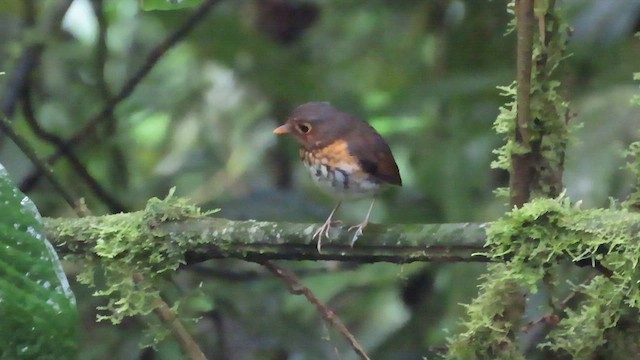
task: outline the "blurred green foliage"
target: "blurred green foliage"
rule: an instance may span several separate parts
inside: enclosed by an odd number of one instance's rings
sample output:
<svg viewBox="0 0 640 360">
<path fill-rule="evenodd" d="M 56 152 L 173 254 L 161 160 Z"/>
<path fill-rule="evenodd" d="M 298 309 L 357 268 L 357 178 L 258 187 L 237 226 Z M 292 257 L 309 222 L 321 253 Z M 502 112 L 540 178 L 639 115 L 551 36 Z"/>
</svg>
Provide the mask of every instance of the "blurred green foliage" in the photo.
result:
<svg viewBox="0 0 640 360">
<path fill-rule="evenodd" d="M 165 195 L 171 187 L 206 208 L 222 208 L 220 216 L 238 219 L 321 221 L 334 203 L 316 190 L 299 162 L 294 141 L 277 142 L 271 132 L 293 107 L 308 101 L 326 101 L 370 121 L 388 140 L 399 165 L 404 186 L 384 195 L 372 214 L 373 222 L 444 222 L 491 221 L 505 213 L 504 199 L 496 199 L 492 190 L 508 183 L 506 174 L 489 166 L 502 139 L 491 128 L 504 101 L 495 86 L 510 84 L 514 78 L 515 35 L 504 36 L 510 18 L 504 2 L 447 0 L 429 1 L 244 1 L 221 1 L 204 20 L 176 46 L 167 52 L 137 88 L 115 108 L 113 115 L 74 148 L 88 170 L 106 190 L 129 210 L 142 209 L 150 197 Z M 0 2 L 0 71 L 0 105 L 5 113 L 26 51 L 36 46 L 42 50 L 28 81 L 33 114 L 42 128 L 66 139 L 100 111 L 144 62 L 148 53 L 185 22 L 193 8 L 173 11 L 143 11 L 196 3 L 158 0 L 75 0 L 64 10 L 65 1 L 7 0 Z M 584 124 L 573 136 L 565 164 L 565 185 L 571 198 L 590 206 L 607 206 L 610 196 L 623 200 L 632 188 L 632 177 L 623 176 L 621 152 L 637 138 L 638 118 L 628 99 L 638 92 L 631 75 L 637 68 L 640 46 L 633 36 L 640 9 L 633 1 L 563 1 L 569 22 L 577 28 L 569 42 L 570 57 L 557 69 L 562 85 L 557 91 L 571 103 L 572 122 Z M 303 276 L 304 283 L 333 307 L 375 359 L 418 359 L 446 344 L 447 335 L 457 332 L 464 307 L 477 292 L 478 276 L 485 268 L 479 264 L 350 265 L 330 263 L 286 263 Z M 214 359 L 333 358 L 355 358 L 346 343 L 320 320 L 314 308 L 301 298 L 290 295 L 282 284 L 252 264 L 226 260 L 213 261 L 179 272 L 160 292 L 172 302 L 178 299 L 186 317 L 201 317 L 191 328 L 201 346 Z M 137 346 L 148 341 L 143 331 L 153 319 L 129 319 L 116 327 L 95 322 L 97 306 L 106 304 L 83 285 L 72 283 L 82 310 L 81 359 L 135 359 L 154 352 Z M 111 212 L 64 159 L 55 163 L 55 172 L 97 215 Z M 17 183 L 23 182 L 35 169 L 9 140 L 0 142 L 0 160 Z M 43 179 L 28 192 L 45 216 L 68 216 L 72 213 Z M 55 151 L 53 146 L 34 134 L 26 120 L 29 109 L 18 100 L 11 115 L 17 130 L 31 142 L 43 158 Z M 366 201 L 345 206 L 338 216 L 346 222 L 359 222 L 368 205 Z M 169 339 L 156 346 L 156 359 L 175 359 L 180 355 L 176 343 Z M 71 262 L 66 269 L 69 274 L 81 272 Z M 100 38 L 107 45 L 100 51 Z"/>
</svg>

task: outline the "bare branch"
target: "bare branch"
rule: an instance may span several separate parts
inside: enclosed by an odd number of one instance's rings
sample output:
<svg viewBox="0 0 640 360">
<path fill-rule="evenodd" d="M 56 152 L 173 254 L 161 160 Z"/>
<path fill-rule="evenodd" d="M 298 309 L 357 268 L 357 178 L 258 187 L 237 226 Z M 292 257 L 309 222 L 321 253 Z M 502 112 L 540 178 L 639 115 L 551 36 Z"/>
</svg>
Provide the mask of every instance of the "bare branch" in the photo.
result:
<svg viewBox="0 0 640 360">
<path fill-rule="evenodd" d="M 309 288 L 305 287 L 293 273 L 269 261 L 261 261 L 260 264 L 262 265 L 285 283 L 290 293 L 294 295 L 302 295 L 312 304 L 316 307 L 322 318 L 337 329 L 344 336 L 361 359 L 370 360 L 364 349 L 334 311 L 330 309 L 319 299 L 315 295 Z"/>
<path fill-rule="evenodd" d="M 40 169 L 45 176 L 56 190 L 64 199 L 72 209 L 75 209 L 76 200 L 74 196 L 66 190 L 54 175 L 53 171 L 49 165 L 38 158 L 35 151 L 24 138 L 20 137 L 13 129 L 11 123 L 5 114 L 0 112 L 0 127 L 2 130 L 31 161 L 36 167 Z"/>
<path fill-rule="evenodd" d="M 106 190 L 89 172 L 80 159 L 71 148 L 65 148 L 63 139 L 41 127 L 35 115 L 33 108 L 30 87 L 26 87 L 24 91 L 22 103 L 22 107 L 25 118 L 29 126 L 36 136 L 45 141 L 50 143 L 58 148 L 62 148 L 65 157 L 69 162 L 76 173 L 85 183 L 95 196 L 99 199 L 109 208 L 111 212 L 121 212 L 126 211 L 126 207 Z M 25 188 L 20 190 L 26 192 Z"/>
<path fill-rule="evenodd" d="M 190 334 L 182 323 L 178 318 L 175 313 L 163 299 L 159 295 L 155 300 L 155 312 L 169 328 L 174 337 L 176 338 L 180 345 L 191 360 L 205 360 L 207 359 L 197 343 Z M 142 274 L 138 274 L 133 277 L 136 283 L 141 282 L 143 278 Z"/>
</svg>

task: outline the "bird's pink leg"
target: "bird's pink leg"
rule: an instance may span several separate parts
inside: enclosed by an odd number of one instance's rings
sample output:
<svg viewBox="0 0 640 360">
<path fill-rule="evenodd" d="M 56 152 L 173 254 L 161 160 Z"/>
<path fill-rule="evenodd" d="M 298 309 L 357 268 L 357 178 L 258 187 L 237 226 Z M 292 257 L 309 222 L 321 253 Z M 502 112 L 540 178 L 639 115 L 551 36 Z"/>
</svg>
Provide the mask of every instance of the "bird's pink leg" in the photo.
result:
<svg viewBox="0 0 640 360">
<path fill-rule="evenodd" d="M 313 239 L 317 238 L 317 249 L 320 254 L 321 251 L 321 242 L 323 236 L 328 239 L 329 235 L 329 231 L 333 222 L 332 218 L 335 212 L 339 209 L 341 205 L 341 200 L 335 207 L 331 212 L 329 216 L 323 225 L 318 228 L 313 235 L 312 238 Z"/>
<path fill-rule="evenodd" d="M 375 202 L 375 198 L 373 198 L 371 203 L 369 209 L 365 218 L 364 221 L 357 225 L 353 226 L 348 229 L 349 232 L 353 229 L 357 229 L 356 230 L 351 242 L 351 247 L 353 247 L 355 243 L 359 236 L 363 235 L 363 229 L 367 226 L 370 215 L 372 211 L 373 206 Z"/>
</svg>

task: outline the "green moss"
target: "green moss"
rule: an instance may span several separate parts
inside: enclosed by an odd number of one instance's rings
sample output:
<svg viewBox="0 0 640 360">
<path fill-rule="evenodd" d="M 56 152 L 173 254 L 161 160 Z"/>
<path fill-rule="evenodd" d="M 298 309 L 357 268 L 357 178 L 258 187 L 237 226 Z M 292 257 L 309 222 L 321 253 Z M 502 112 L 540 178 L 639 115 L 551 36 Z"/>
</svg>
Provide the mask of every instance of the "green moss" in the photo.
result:
<svg viewBox="0 0 640 360">
<path fill-rule="evenodd" d="M 452 345 L 450 358 L 493 359 L 492 349 L 501 344 L 508 344 L 503 350 L 512 357 L 511 343 L 515 340 L 505 336 L 515 331 L 495 320 L 521 306 L 516 294 L 537 291 L 537 285 L 564 261 L 599 261 L 615 274 L 610 278 L 599 276 L 587 284 L 576 288 L 586 298 L 576 310 L 566 310 L 562 319 L 548 336 L 545 346 L 559 353 L 566 353 L 575 358 L 583 358 L 605 343 L 605 333 L 615 327 L 621 315 L 631 309 L 640 310 L 640 290 L 637 285 L 640 280 L 638 269 L 640 244 L 637 240 L 640 230 L 640 215 L 624 209 L 582 209 L 563 195 L 555 199 L 540 198 L 508 213 L 488 229 L 487 254 L 495 260 L 508 264 L 491 266 L 480 289 L 480 294 L 468 308 L 469 319 L 464 324 L 466 331 L 451 340 Z M 469 357 L 458 348 L 464 348 L 463 344 L 473 344 L 467 351 L 475 353 L 476 357 Z"/>
<path fill-rule="evenodd" d="M 499 109 L 499 114 L 494 124 L 494 128 L 497 133 L 505 135 L 505 144 L 493 152 L 498 157 L 492 163 L 490 167 L 509 171 L 511 164 L 511 153 L 520 153 L 528 149 L 518 149 L 516 143 L 512 134 L 515 134 L 515 126 L 517 114 L 516 107 L 516 85 L 515 81 L 508 86 L 500 86 L 497 88 L 501 91 L 500 95 L 511 100 Z"/>
<path fill-rule="evenodd" d="M 149 200 L 144 211 L 134 213 L 110 215 L 97 222 L 92 218 L 83 218 L 76 221 L 87 223 L 82 226 L 86 233 L 76 234 L 78 239 L 83 239 L 89 246 L 94 246 L 88 256 L 70 255 L 75 262 L 81 261 L 85 265 L 84 269 L 77 277 L 79 282 L 98 288 L 93 295 L 107 297 L 107 304 L 97 308 L 100 312 L 97 316 L 99 321 L 108 320 L 115 324 L 120 323 L 125 317 L 148 314 L 153 311 L 157 304 L 159 286 L 165 274 L 170 274 L 184 263 L 184 253 L 196 240 L 188 238 L 180 238 L 180 234 L 167 234 L 160 229 L 160 225 L 166 222 L 200 218 L 210 214 L 191 204 L 185 199 L 175 197 L 173 188 L 164 200 L 154 198 Z M 61 234 L 65 234 L 65 229 L 58 228 Z M 170 235 L 172 240 L 167 240 Z"/>
<path fill-rule="evenodd" d="M 623 293 L 618 291 L 620 285 L 603 277 L 598 277 L 588 284 L 580 287 L 581 292 L 588 297 L 577 310 L 566 309 L 566 317 L 561 322 L 558 327 L 549 334 L 549 342 L 542 345 L 558 352 L 569 355 L 574 359 L 584 359 L 591 358 L 598 348 L 606 343 L 605 335 L 606 331 L 615 327 L 621 316 L 626 311 L 623 299 Z"/>
<path fill-rule="evenodd" d="M 495 359 L 516 360 L 525 358 L 518 351 L 515 336 L 519 327 L 519 322 L 524 312 L 525 301 L 518 283 L 505 276 L 512 273 L 505 264 L 491 264 L 488 273 L 482 277 L 483 282 L 480 286 L 480 293 L 473 303 L 466 306 L 469 319 L 463 324 L 465 330 L 450 340 L 448 358 L 464 360 L 484 360 Z M 507 307 L 503 304 L 511 304 Z"/>
<path fill-rule="evenodd" d="M 637 141 L 630 144 L 627 150 L 624 154 L 627 159 L 626 168 L 635 176 L 636 180 L 634 190 L 630 195 L 623 205 L 636 211 L 640 210 L 640 141 Z M 632 103 L 636 105 L 640 105 L 640 95 L 635 95 L 631 100 Z M 640 80 L 640 73 L 633 73 L 633 80 Z M 635 35 L 638 36 L 639 32 Z"/>
</svg>

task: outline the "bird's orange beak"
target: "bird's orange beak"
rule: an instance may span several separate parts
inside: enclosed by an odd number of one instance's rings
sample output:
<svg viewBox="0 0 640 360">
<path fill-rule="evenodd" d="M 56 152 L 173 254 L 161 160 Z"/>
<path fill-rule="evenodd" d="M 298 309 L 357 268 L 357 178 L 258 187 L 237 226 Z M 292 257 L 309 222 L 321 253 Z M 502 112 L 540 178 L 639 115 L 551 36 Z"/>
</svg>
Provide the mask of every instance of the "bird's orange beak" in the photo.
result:
<svg viewBox="0 0 640 360">
<path fill-rule="evenodd" d="M 286 134 L 291 132 L 291 128 L 288 122 L 285 124 L 280 126 L 273 130 L 273 133 L 276 134 Z"/>
</svg>

